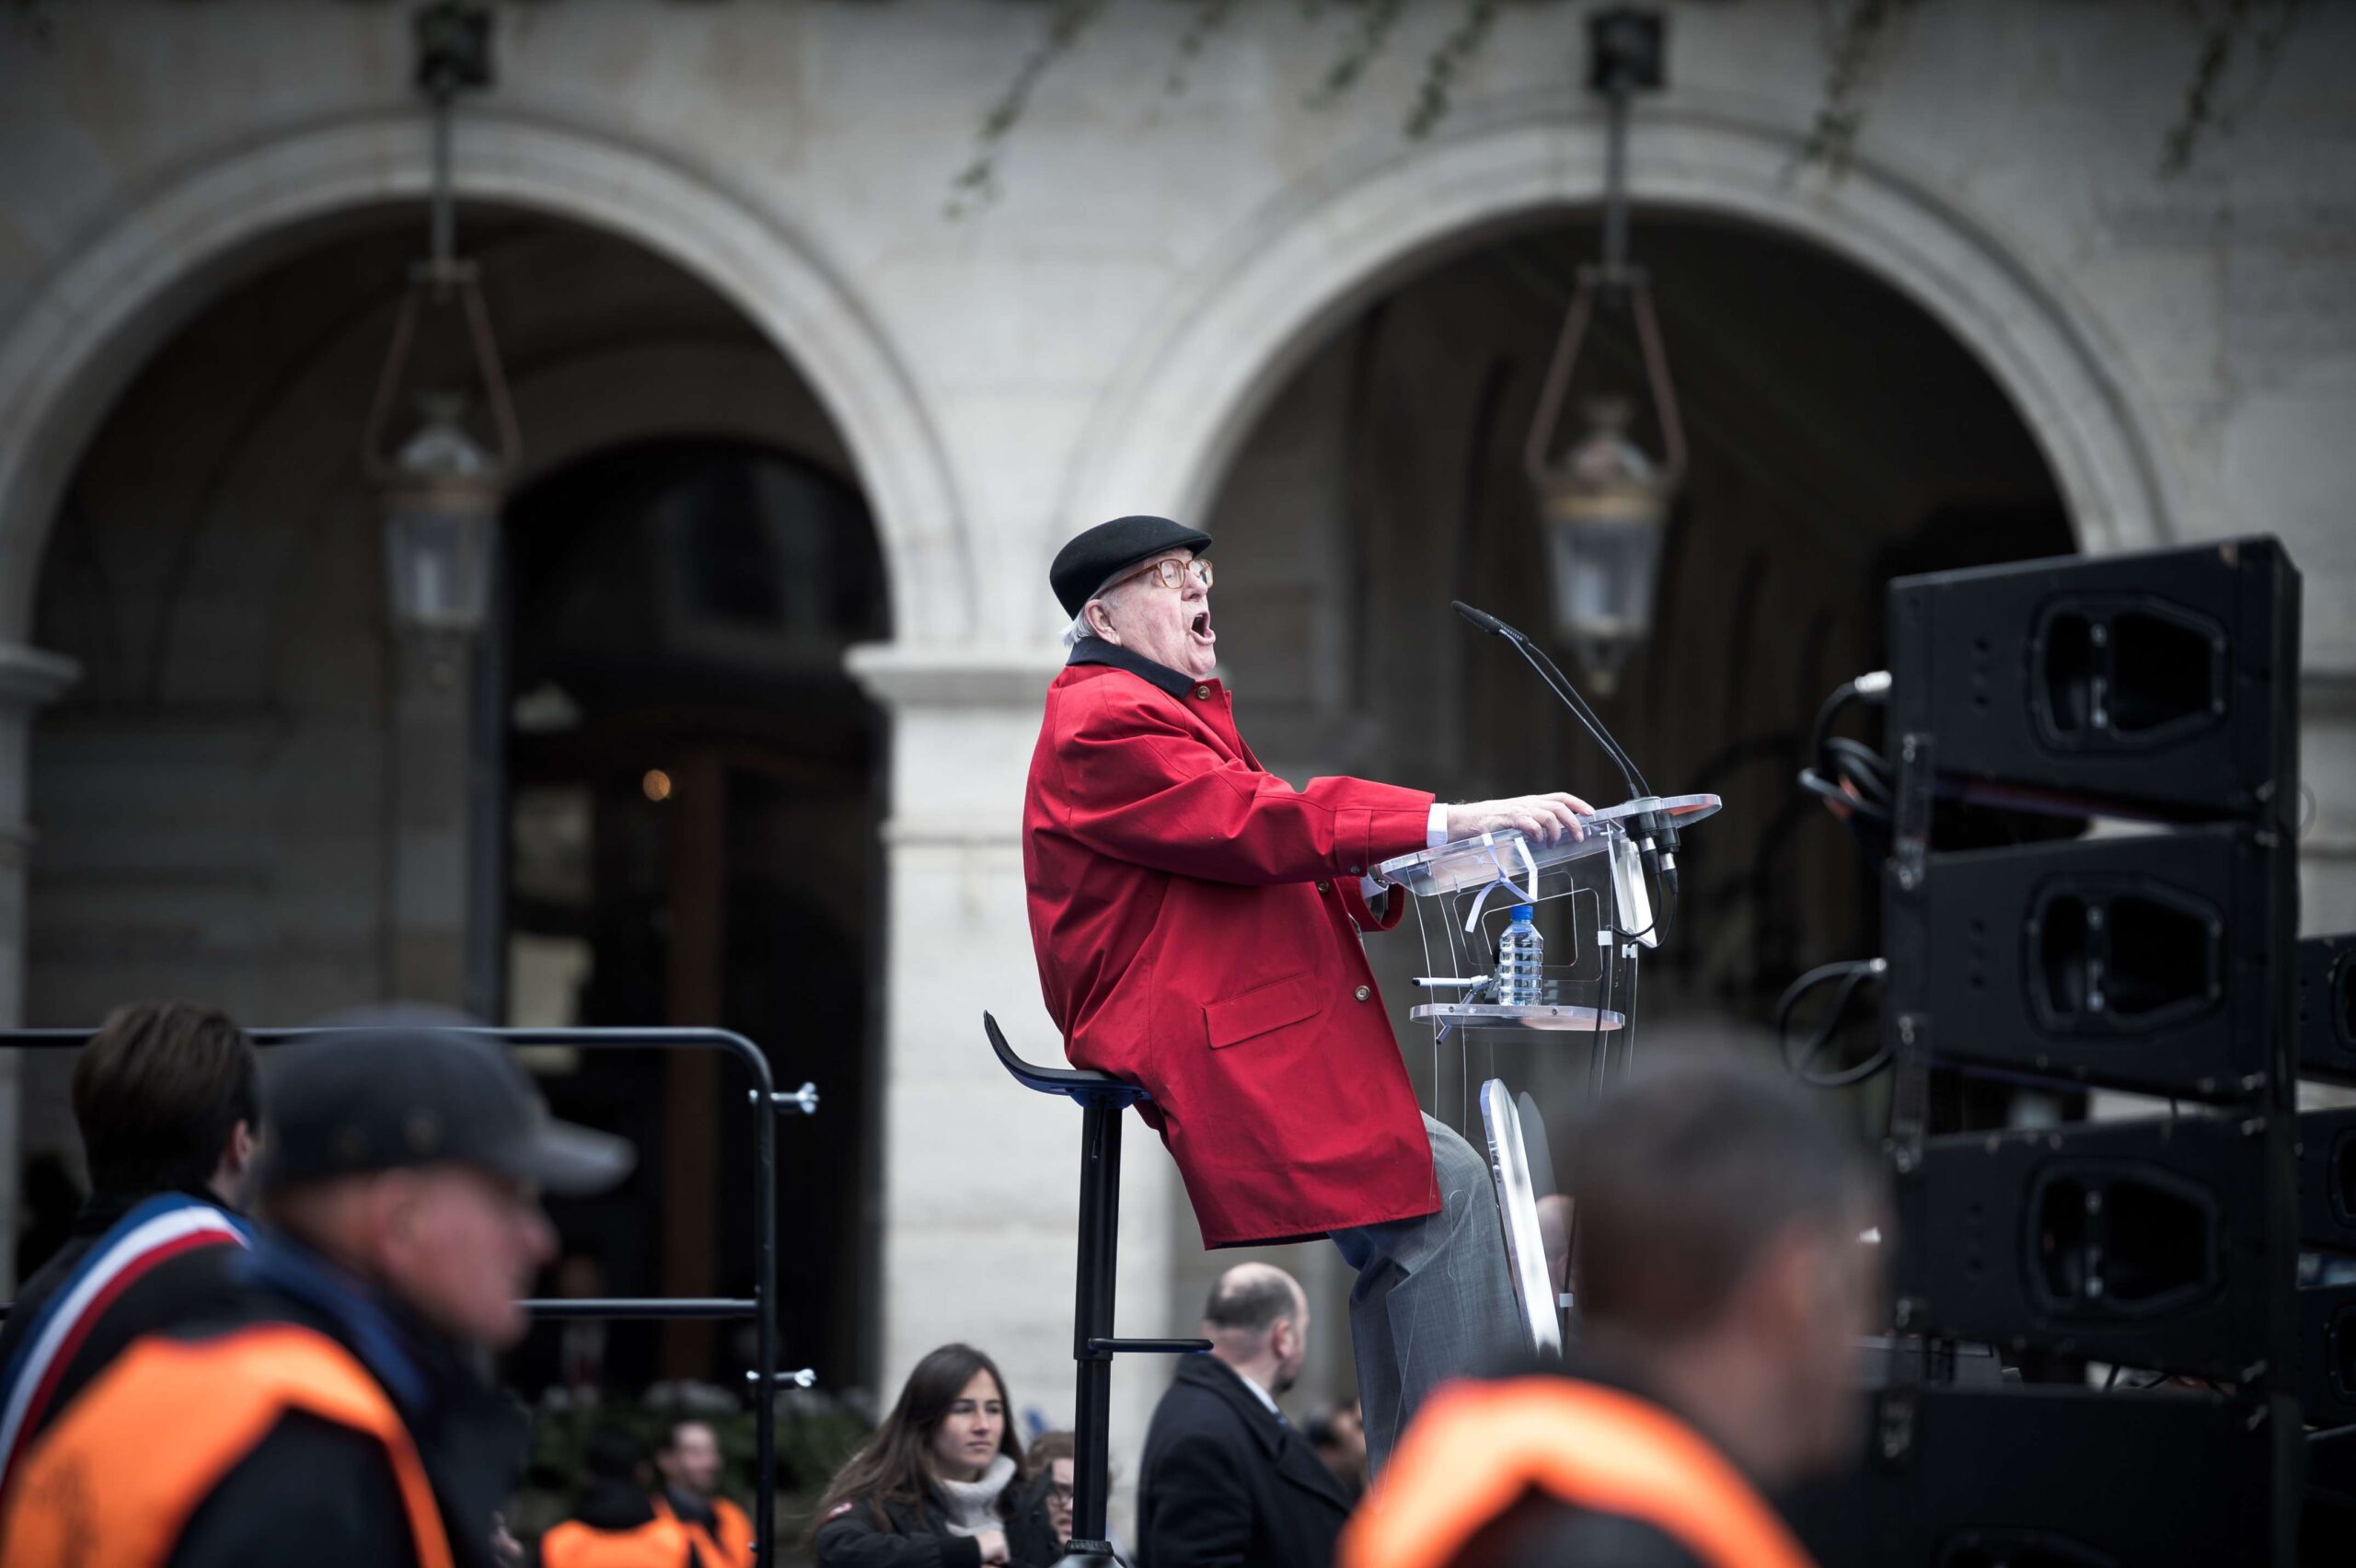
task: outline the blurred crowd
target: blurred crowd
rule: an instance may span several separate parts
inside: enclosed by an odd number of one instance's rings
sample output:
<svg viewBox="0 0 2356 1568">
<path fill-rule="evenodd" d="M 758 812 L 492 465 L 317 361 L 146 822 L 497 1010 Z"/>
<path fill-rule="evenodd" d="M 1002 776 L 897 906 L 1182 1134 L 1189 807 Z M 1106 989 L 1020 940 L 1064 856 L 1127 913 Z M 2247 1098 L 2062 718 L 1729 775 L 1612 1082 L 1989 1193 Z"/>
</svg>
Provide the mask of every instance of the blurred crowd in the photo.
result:
<svg viewBox="0 0 2356 1568">
<path fill-rule="evenodd" d="M 263 1054 L 221 1012 L 170 1003 L 120 1009 L 79 1052 L 72 1089 L 91 1194 L 46 1226 L 0 1334 L 0 1562 L 86 1566 L 333 1563 L 339 1568 L 541 1564 L 549 1568 L 750 1568 L 765 1559 L 719 1417 L 679 1407 L 634 1422 L 604 1391 L 604 1326 L 568 1317 L 500 1376 L 494 1358 L 519 1344 L 535 1281 L 576 1300 L 604 1293 L 594 1259 L 558 1259 L 541 1193 L 594 1192 L 625 1175 L 634 1156 L 618 1139 L 555 1121 L 506 1050 L 486 1035 L 389 1014 Z M 1542 1563 L 1806 1563 L 1769 1497 L 1837 1463 L 1852 1438 L 1846 1362 L 1877 1292 L 1864 1233 L 1883 1221 L 1872 1163 L 1782 1080 L 1734 1059 L 1692 1059 L 1644 1076 L 1599 1108 L 1575 1141 L 1568 1201 L 1542 1217 L 1549 1261 L 1577 1291 L 1580 1330 L 1570 1357 L 1443 1389 L 1400 1437 L 1377 1478 L 1357 1406 L 1298 1399 L 1315 1322 L 1301 1285 L 1268 1262 L 1240 1263 L 1218 1278 L 1201 1314 L 1207 1355 L 1180 1358 L 1141 1452 L 1133 1538 L 1074 1541 L 1077 1454 L 1070 1432 L 1025 1432 L 999 1366 L 982 1348 L 953 1343 L 926 1355 L 814 1501 L 780 1520 L 774 1552 L 834 1568 L 964 1568 L 1088 1560 L 1164 1568 L 1494 1568 Z M 512 1528 L 534 1417 L 502 1381 L 536 1386 L 539 1418 L 586 1422 L 560 1505 Z"/>
</svg>

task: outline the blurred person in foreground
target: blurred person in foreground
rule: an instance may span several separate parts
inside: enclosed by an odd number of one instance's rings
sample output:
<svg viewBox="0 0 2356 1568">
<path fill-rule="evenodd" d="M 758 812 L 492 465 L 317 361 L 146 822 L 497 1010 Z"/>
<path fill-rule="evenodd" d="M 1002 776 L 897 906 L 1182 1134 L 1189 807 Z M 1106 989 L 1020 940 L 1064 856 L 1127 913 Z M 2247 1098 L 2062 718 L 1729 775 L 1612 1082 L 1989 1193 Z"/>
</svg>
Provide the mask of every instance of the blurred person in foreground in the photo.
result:
<svg viewBox="0 0 2356 1568">
<path fill-rule="evenodd" d="M 1215 1284 L 1206 1305 L 1201 1332 L 1213 1343 L 1208 1355 L 1183 1357 L 1149 1427 L 1141 1465 L 1138 1505 L 1139 1561 L 1148 1568 L 1326 1568 L 1353 1502 L 1344 1486 L 1278 1411 L 1276 1398 L 1292 1389 L 1306 1363 L 1311 1314 L 1305 1294 L 1291 1274 L 1266 1263 L 1251 1262 L 1230 1268 Z"/>
<path fill-rule="evenodd" d="M 1072 1534 L 1076 1458 L 1076 1435 L 1068 1430 L 1047 1431 L 1035 1437 L 1024 1456 L 1023 1470 L 1029 1480 L 1018 1502 L 1009 1536 L 1011 1559 L 1050 1564 L 1061 1557 Z"/>
<path fill-rule="evenodd" d="M 652 1495 L 652 1471 L 641 1443 L 628 1432 L 611 1426 L 593 1430 L 585 1446 L 583 1490 L 572 1516 L 545 1533 L 539 1543 L 540 1568 L 698 1568 L 697 1550 L 683 1522 L 658 1510 Z"/>
<path fill-rule="evenodd" d="M 72 1101 L 93 1185 L 63 1248 L 25 1282 L 0 1330 L 0 1494 L 5 1494 L 19 1458 L 81 1391 L 134 1340 L 217 1303 L 227 1265 L 246 1247 L 250 1228 L 243 1216 L 260 1125 L 258 1053 L 241 1029 L 215 1009 L 183 1002 L 126 1006 L 114 1010 L 77 1055 L 72 1078 Z"/>
<path fill-rule="evenodd" d="M 1885 1220 L 1879 1166 L 1835 1120 L 1831 1107 L 1761 1066 L 1727 1055 L 1686 1055 L 1657 1061 L 1597 1105 L 1572 1146 L 1570 1190 L 1578 1195 L 1574 1268 L 1585 1331 L 1562 1372 L 1452 1387 L 1427 1404 L 1344 1539 L 1341 1568 L 1523 1568 L 1612 1564 L 1616 1568 L 1805 1568 L 1809 1561 L 1764 1494 L 1837 1467 L 1849 1451 L 1860 1406 L 1850 1384 L 1854 1343 L 1876 1318 L 1881 1290 L 1876 1251 L 1860 1234 Z"/>
<path fill-rule="evenodd" d="M 754 1568 L 754 1528 L 745 1510 L 719 1493 L 724 1464 L 716 1432 L 706 1421 L 680 1418 L 671 1423 L 654 1458 L 663 1484 L 655 1506 L 667 1516 L 677 1518 L 694 1542 L 700 1568 Z"/>
<path fill-rule="evenodd" d="M 1009 1528 L 1022 1477 L 1022 1453 L 1010 1423 L 1011 1399 L 994 1361 L 974 1347 L 955 1343 L 931 1351 L 915 1366 L 886 1421 L 834 1479 L 819 1504 L 806 1541 L 819 1568 L 980 1568 L 984 1564 L 1016 1563 L 1025 1568 L 1047 1568 L 1011 1553 Z"/>
<path fill-rule="evenodd" d="M 491 1040 L 445 1028 L 391 1024 L 316 1038 L 276 1054 L 263 1076 L 272 1141 L 260 1176 L 263 1234 L 233 1270 L 236 1299 L 218 1315 L 133 1343 L 27 1454 L 0 1522 L 0 1562 L 75 1563 L 81 1568 L 270 1568 L 326 1563 L 335 1568 L 467 1568 L 493 1562 L 499 1511 L 522 1470 L 525 1415 L 479 1374 L 487 1350 L 513 1343 L 525 1325 L 518 1297 L 554 1249 L 537 1192 L 590 1193 L 618 1180 L 631 1161 L 626 1142 L 552 1121 L 520 1068 Z"/>
<path fill-rule="evenodd" d="M 1357 1276 L 1348 1305 L 1357 1384 L 1376 1467 L 1429 1387 L 1508 1355 L 1525 1340 L 1486 1160 L 1449 1126 L 1422 1113 L 1364 950 L 1363 933 L 1396 928 L 1408 899 L 1373 878 L 1381 862 L 1454 840 L 1513 829 L 1539 845 L 1582 836 L 1585 802 L 1565 792 L 1450 805 L 1422 790 L 1350 778 L 1316 778 L 1299 790 L 1264 768 L 1240 733 L 1232 695 L 1217 676 L 1209 536 L 1163 518 L 1130 515 L 1083 530 L 1055 557 L 1049 582 L 1070 622 L 1068 663 L 1050 686 L 1026 788 L 1022 849 L 1029 917 L 1045 998 L 1073 1064 L 1141 1084 L 1152 1098 L 1137 1108 L 1176 1162 L 1207 1249 L 1332 1239 Z"/>
</svg>

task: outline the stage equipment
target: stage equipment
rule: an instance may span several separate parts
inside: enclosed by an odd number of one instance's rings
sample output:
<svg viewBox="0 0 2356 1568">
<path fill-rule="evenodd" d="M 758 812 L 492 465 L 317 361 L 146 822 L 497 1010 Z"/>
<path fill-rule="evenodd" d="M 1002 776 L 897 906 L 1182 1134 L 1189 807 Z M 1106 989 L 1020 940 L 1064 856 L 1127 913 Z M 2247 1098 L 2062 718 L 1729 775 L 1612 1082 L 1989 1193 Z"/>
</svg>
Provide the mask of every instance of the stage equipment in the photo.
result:
<svg viewBox="0 0 2356 1568">
<path fill-rule="evenodd" d="M 2286 841 L 2264 828 L 2220 825 L 2170 832 L 1924 856 L 1919 876 L 1934 896 L 1912 896 L 1894 887 L 1885 905 L 1884 951 L 1889 964 L 1886 1020 L 1926 1032 L 1928 1048 L 1940 1063 L 1985 1063 L 2065 1080 L 2212 1101 L 2241 1101 L 2263 1094 L 2279 1062 L 2276 1008 L 2290 977 L 2290 909 L 2281 896 L 2292 851 Z"/>
<path fill-rule="evenodd" d="M 2246 1405 L 2217 1393 L 2182 1388 L 2096 1394 L 2034 1385 L 1996 1389 L 1955 1388 L 1885 1393 L 1878 1401 L 1865 1484 L 1872 1498 L 1864 1562 L 1963 1568 L 2128 1568 L 2173 1563 L 2261 1563 L 2290 1561 L 2301 1435 L 2295 1422 L 2251 1421 Z"/>
<path fill-rule="evenodd" d="M 2304 939 L 2297 946 L 2294 1013 L 2299 1071 L 2303 1077 L 2344 1085 L 2356 1085 L 2356 935 L 2343 934 Z"/>
<path fill-rule="evenodd" d="M 2327 1430 L 2356 1425 L 2356 1284 L 2306 1286 L 2297 1292 L 2301 1347 L 2299 1395 L 2302 1416 L 2308 1424 Z"/>
<path fill-rule="evenodd" d="M 2295 1259 L 2268 1234 L 2270 1190 L 2288 1185 L 2289 1140 L 2262 1115 L 2231 1112 L 2001 1133 L 1948 1135 L 1923 1140 L 1918 1175 L 1900 1185 L 1900 1236 L 1925 1240 L 1899 1246 L 1893 1289 L 1895 1324 L 1905 1332 L 1992 1343 L 2010 1352 L 2038 1348 L 2131 1366 L 2163 1368 L 2242 1385 L 2266 1377 L 2270 1309 L 2295 1286 Z"/>
<path fill-rule="evenodd" d="M 1106 1514 L 1109 1493 L 1109 1405 L 1113 1358 L 1121 1354 L 1197 1354 L 1210 1350 L 1210 1341 L 1199 1339 L 1130 1339 L 1114 1337 L 1120 1161 L 1123 1111 L 1151 1100 L 1150 1093 L 1135 1084 L 1092 1070 L 1039 1066 L 1015 1055 L 991 1014 L 982 1015 L 986 1035 L 999 1064 L 1018 1083 L 1034 1091 L 1068 1097 L 1083 1113 L 1073 1349 L 1077 1370 L 1072 1533 L 1057 1568 L 1108 1568 L 1120 1561 L 1110 1542 Z"/>
<path fill-rule="evenodd" d="M 2303 1247 L 2356 1256 L 2356 1107 L 2301 1113 L 2297 1121 L 2300 1197 L 2300 1240 Z"/>
<path fill-rule="evenodd" d="M 2025 563 L 1899 579 L 1889 586 L 1890 733 L 1935 738 L 1934 766 L 1942 789 L 1988 805 L 2077 811 L 2090 801 L 2169 820 L 2238 818 L 2289 830 L 2295 826 L 2299 577 L 2277 541 L 2258 537 L 2182 549 Z"/>
<path fill-rule="evenodd" d="M 1605 97 L 1608 115 L 1602 254 L 1597 265 L 1580 267 L 1525 444 L 1524 463 L 1546 539 L 1555 627 L 1596 689 L 1610 695 L 1630 651 L 1651 633 L 1659 559 L 1670 508 L 1682 480 L 1687 459 L 1681 421 L 1645 271 L 1628 261 L 1628 206 L 1624 170 L 1629 109 L 1634 94 L 1664 85 L 1665 25 L 1659 13 L 1622 7 L 1589 17 L 1590 88 Z M 1635 406 L 1623 396 L 1590 396 L 1582 401 L 1585 430 L 1567 449 L 1556 452 L 1554 437 L 1591 318 L 1625 309 L 1632 317 L 1662 443 L 1658 459 L 1640 447 L 1630 433 Z"/>
<path fill-rule="evenodd" d="M 1897 1181 L 1894 1321 L 1927 1345 L 1919 1383 L 1894 1382 L 1881 1401 L 1869 1493 L 1875 1562 L 2289 1562 L 2295 1540 L 2301 1394 L 2329 1410 L 2356 1378 L 2356 1313 L 2342 1326 L 2336 1299 L 2297 1292 L 2301 1215 L 2292 1031 L 2299 578 L 2276 542 L 2258 538 L 2145 555 L 2051 561 L 1902 579 L 1890 585 L 1888 759 L 1837 756 L 1865 816 L 1885 817 L 1883 1048 L 1891 1069 L 1889 1152 Z M 1926 1136 L 1933 1069 L 2025 1083 L 2121 1087 L 2153 1098 L 2128 1120 Z M 2048 1385 L 1967 1394 L 1941 1376 L 1936 1347 L 1958 1339 L 2146 1370 L 2152 1392 Z M 2059 831 L 2108 816 L 2164 828 L 1972 849 L 1939 841 L 1954 802 L 2047 814 Z M 2334 1202 L 2339 1152 L 2311 1149 L 2309 1210 Z"/>
<path fill-rule="evenodd" d="M 401 303 L 362 439 L 364 467 L 380 491 L 390 623 L 400 632 L 465 638 L 479 632 L 488 612 L 497 561 L 499 513 L 521 452 L 520 438 L 475 264 L 456 257 L 450 121 L 459 90 L 487 86 L 491 81 L 490 16 L 480 6 L 445 2 L 417 15 L 418 84 L 432 104 L 433 152 L 429 254 L 413 271 Z M 418 422 L 389 457 L 384 448 L 393 408 L 407 378 L 422 313 L 437 319 L 457 306 L 497 446 L 486 449 L 467 428 L 468 392 L 445 386 L 417 394 Z"/>
<path fill-rule="evenodd" d="M 1502 1080 L 1492 1078 L 1482 1087 L 1481 1108 L 1516 1294 L 1530 1333 L 1532 1349 L 1542 1355 L 1560 1355 L 1562 1344 L 1560 1307 L 1551 1282 L 1536 1203 L 1537 1195 L 1529 1159 L 1529 1148 L 1517 1103 Z"/>
</svg>

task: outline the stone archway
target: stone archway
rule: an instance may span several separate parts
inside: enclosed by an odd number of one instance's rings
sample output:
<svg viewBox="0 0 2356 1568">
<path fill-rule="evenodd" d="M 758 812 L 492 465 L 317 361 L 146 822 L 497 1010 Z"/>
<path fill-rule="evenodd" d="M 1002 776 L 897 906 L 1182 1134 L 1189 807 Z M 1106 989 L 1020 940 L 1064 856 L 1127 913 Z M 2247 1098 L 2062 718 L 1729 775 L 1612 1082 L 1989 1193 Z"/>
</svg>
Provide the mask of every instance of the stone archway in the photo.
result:
<svg viewBox="0 0 2356 1568">
<path fill-rule="evenodd" d="M 1124 362 L 1134 367 L 1102 401 L 1057 515 L 1075 518 L 1163 509 L 1183 518 L 1202 516 L 1244 432 L 1328 329 L 1395 282 L 1450 252 L 1551 212 L 1600 200 L 1602 164 L 1600 120 L 1528 109 L 1472 119 L 1437 146 L 1387 148 L 1300 181 L 1230 235 Z M 2177 535 L 2171 481 L 2120 361 L 2061 284 L 2006 243 L 1993 223 L 1900 170 L 1864 157 L 1838 182 L 1795 173 L 1798 142 L 1790 133 L 1691 105 L 1645 110 L 1630 144 L 1629 183 L 1636 202 L 1731 216 L 1814 242 L 1896 285 L 1979 354 L 2037 436 L 2058 479 L 2081 546 L 2094 551 L 2162 543 Z"/>
<path fill-rule="evenodd" d="M 309 126 L 226 153 L 187 170 L 57 263 L 31 305 L 0 333 L 0 642 L 25 638 L 41 556 L 61 492 L 92 431 L 152 350 L 226 284 L 270 262 L 312 222 L 354 208 L 422 198 L 428 186 L 427 139 L 418 115 L 402 111 Z M 636 242 L 695 274 L 739 307 L 807 377 L 844 437 L 873 508 L 898 623 L 952 640 L 966 635 L 974 605 L 963 589 L 968 549 L 945 455 L 893 346 L 810 237 L 678 161 L 582 131 L 486 110 L 470 111 L 457 124 L 454 166 L 460 196 L 579 221 Z"/>
</svg>

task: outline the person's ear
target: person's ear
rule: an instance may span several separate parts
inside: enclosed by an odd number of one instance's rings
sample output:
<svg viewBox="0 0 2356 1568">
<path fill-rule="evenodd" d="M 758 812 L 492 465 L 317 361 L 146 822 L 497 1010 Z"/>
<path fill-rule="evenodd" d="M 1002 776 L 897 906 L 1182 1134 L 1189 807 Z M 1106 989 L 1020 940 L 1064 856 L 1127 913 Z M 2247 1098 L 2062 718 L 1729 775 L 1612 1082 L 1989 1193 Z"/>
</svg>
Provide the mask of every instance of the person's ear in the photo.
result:
<svg viewBox="0 0 2356 1568">
<path fill-rule="evenodd" d="M 252 1165 L 258 1149 L 258 1140 L 250 1124 L 241 1117 L 234 1124 L 223 1156 L 226 1174 L 233 1179 L 243 1177 Z"/>
<path fill-rule="evenodd" d="M 1113 628 L 1105 603 L 1102 599 L 1089 601 L 1083 607 L 1083 616 L 1093 633 L 1100 639 L 1117 646 L 1120 642 L 1119 635 Z"/>
</svg>

